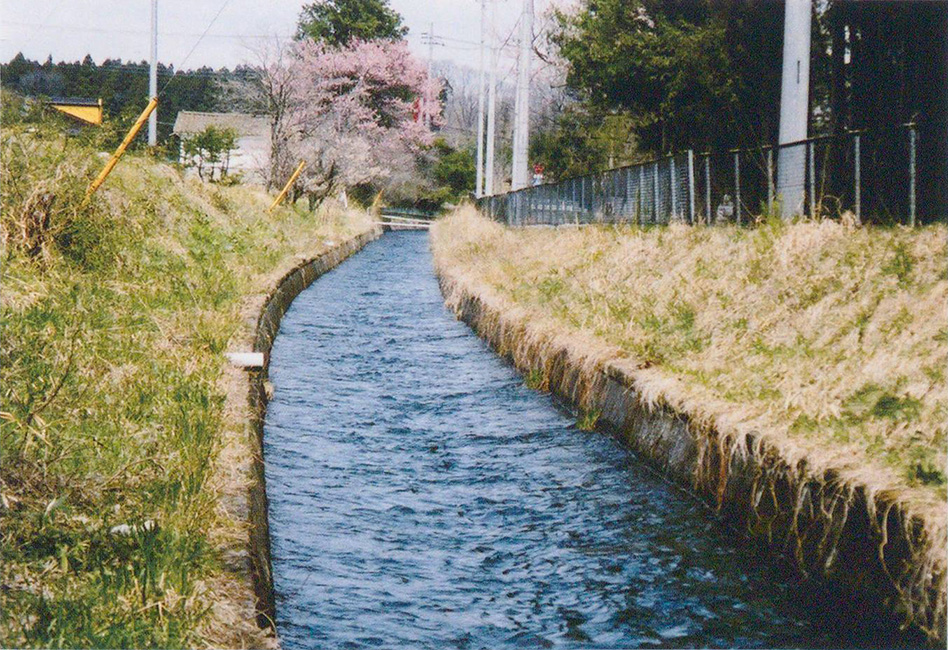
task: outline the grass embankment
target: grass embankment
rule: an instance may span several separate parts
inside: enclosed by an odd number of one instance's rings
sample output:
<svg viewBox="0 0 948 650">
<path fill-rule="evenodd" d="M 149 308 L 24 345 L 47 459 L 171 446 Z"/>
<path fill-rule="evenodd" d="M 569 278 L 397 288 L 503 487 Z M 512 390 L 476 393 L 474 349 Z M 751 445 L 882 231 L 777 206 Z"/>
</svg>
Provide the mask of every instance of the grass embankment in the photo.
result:
<svg viewBox="0 0 948 650">
<path fill-rule="evenodd" d="M 645 393 L 698 421 L 727 422 L 741 430 L 761 432 L 796 457 L 806 457 L 816 466 L 840 468 L 841 475 L 877 490 L 893 491 L 941 528 L 945 525 L 948 334 L 945 315 L 948 302 L 947 230 L 943 224 L 918 228 L 847 228 L 835 222 L 763 225 L 752 229 L 671 227 L 667 228 L 593 227 L 578 229 L 508 229 L 483 219 L 468 207 L 437 225 L 432 243 L 439 265 L 502 297 L 535 320 L 604 348 L 606 357 L 624 359 L 636 368 L 636 381 Z"/>
<path fill-rule="evenodd" d="M 240 641 L 240 626 L 253 625 L 253 620 L 233 620 L 235 610 L 226 603 L 237 577 L 227 574 L 222 549 L 243 533 L 220 505 L 229 480 L 219 461 L 227 422 L 223 354 L 233 339 L 245 336 L 246 296 L 265 290 L 276 269 L 300 251 L 312 254 L 370 227 L 365 215 L 324 212 L 316 216 L 285 207 L 265 216 L 269 199 L 263 192 L 243 187 L 220 187 L 183 179 L 177 170 L 141 157 L 127 156 L 87 208 L 80 207 L 86 185 L 104 162 L 93 150 L 55 134 L 6 128 L 2 142 L 2 412 L 0 477 L 2 529 L 0 646 L 143 647 L 225 646 Z"/>
</svg>

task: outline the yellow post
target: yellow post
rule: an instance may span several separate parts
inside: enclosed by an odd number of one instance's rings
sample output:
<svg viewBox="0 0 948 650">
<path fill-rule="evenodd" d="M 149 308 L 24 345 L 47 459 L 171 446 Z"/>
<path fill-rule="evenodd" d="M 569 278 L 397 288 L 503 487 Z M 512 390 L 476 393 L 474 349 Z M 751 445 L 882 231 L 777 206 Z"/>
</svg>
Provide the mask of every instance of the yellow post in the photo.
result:
<svg viewBox="0 0 948 650">
<path fill-rule="evenodd" d="M 96 178 L 90 185 L 86 193 L 87 199 L 99 188 L 117 164 L 119 160 L 153 111 L 157 108 L 158 101 L 158 97 L 153 97 L 110 159 L 106 165 Z"/>
<path fill-rule="evenodd" d="M 281 192 L 267 210 L 268 214 L 279 205 L 285 197 L 293 184 L 297 179 L 303 170 L 306 164 L 306 161 L 301 161 Z"/>
</svg>

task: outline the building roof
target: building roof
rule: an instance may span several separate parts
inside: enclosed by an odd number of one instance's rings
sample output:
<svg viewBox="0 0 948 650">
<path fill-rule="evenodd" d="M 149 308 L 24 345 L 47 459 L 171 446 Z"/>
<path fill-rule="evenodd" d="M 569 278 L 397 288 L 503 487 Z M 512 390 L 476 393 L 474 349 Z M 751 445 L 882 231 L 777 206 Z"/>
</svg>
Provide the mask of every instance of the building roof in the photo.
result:
<svg viewBox="0 0 948 650">
<path fill-rule="evenodd" d="M 103 100 L 99 99 L 95 99 L 75 97 L 51 97 L 46 100 L 46 104 L 53 104 L 75 106 L 99 106 Z"/>
<path fill-rule="evenodd" d="M 180 111 L 177 116 L 172 133 L 179 135 L 188 135 L 201 132 L 209 126 L 234 129 L 240 137 L 253 136 L 265 136 L 269 134 L 269 118 L 241 113 L 222 113 L 187 111 Z"/>
</svg>

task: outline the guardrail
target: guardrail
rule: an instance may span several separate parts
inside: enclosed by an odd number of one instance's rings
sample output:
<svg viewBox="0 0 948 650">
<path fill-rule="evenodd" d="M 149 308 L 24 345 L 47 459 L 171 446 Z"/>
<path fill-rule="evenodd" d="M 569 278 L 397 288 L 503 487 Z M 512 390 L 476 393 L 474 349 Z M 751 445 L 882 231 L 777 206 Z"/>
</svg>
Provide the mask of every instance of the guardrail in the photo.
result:
<svg viewBox="0 0 948 650">
<path fill-rule="evenodd" d="M 408 208 L 393 208 L 385 207 L 380 210 L 380 215 L 384 217 L 400 217 L 417 220 L 424 220 L 429 221 L 435 219 L 437 215 L 435 213 L 427 212 L 420 210 Z"/>
</svg>

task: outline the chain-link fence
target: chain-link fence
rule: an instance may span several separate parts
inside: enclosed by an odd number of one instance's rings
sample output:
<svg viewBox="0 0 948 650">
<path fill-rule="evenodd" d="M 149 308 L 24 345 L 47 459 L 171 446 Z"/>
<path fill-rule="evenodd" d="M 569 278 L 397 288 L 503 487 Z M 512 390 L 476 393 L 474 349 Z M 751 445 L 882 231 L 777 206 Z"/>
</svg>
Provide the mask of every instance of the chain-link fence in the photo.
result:
<svg viewBox="0 0 948 650">
<path fill-rule="evenodd" d="M 819 137 L 777 146 L 717 153 L 684 152 L 643 163 L 479 199 L 476 206 L 490 218 L 512 226 L 627 223 L 643 225 L 664 225 L 674 220 L 694 224 L 736 223 L 749 225 L 765 214 L 818 218 L 836 218 L 850 212 L 857 220 L 914 225 L 919 210 L 917 157 L 918 129 L 914 123 L 885 130 Z"/>
</svg>

